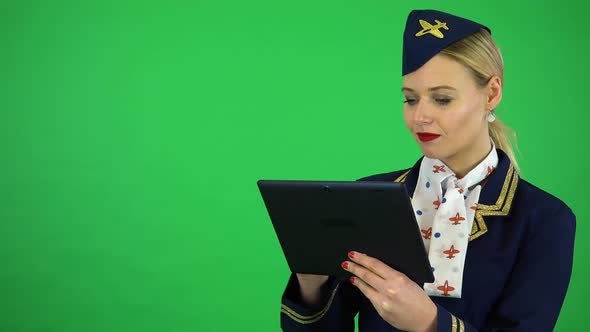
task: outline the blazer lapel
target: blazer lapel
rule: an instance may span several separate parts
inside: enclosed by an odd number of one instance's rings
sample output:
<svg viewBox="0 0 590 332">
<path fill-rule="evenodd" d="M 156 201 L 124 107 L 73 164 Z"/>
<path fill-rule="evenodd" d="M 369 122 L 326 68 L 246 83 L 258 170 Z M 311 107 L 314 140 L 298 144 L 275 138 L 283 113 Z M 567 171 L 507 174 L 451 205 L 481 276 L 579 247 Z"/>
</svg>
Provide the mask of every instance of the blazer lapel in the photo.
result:
<svg viewBox="0 0 590 332">
<path fill-rule="evenodd" d="M 501 150 L 497 149 L 498 156 L 499 160 L 496 169 L 488 176 L 487 181 L 482 188 L 469 241 L 476 239 L 486 233 L 488 229 L 484 217 L 493 216 L 509 216 L 517 187 L 519 178 L 519 174 L 510 161 L 509 157 Z M 423 156 L 412 167 L 393 181 L 404 183 L 410 196 L 413 196 L 418 178 L 420 166 Z"/>
<path fill-rule="evenodd" d="M 498 166 L 489 176 L 487 181 L 482 188 L 471 234 L 470 235 L 470 240 L 476 239 L 487 232 L 487 228 L 484 217 L 493 216 L 509 216 L 516 191 L 518 186 L 519 174 L 510 161 L 509 157 L 502 150 L 497 149 L 499 160 Z"/>
</svg>

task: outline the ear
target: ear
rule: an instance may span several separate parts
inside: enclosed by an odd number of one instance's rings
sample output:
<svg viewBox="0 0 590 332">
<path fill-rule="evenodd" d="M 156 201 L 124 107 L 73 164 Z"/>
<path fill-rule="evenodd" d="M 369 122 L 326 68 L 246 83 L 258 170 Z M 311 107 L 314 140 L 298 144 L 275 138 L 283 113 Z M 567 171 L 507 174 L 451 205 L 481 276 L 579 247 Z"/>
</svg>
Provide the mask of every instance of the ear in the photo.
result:
<svg viewBox="0 0 590 332">
<path fill-rule="evenodd" d="M 486 111 L 493 111 L 497 107 L 500 102 L 502 98 L 502 81 L 499 76 L 493 75 L 489 80 L 486 87 Z"/>
</svg>

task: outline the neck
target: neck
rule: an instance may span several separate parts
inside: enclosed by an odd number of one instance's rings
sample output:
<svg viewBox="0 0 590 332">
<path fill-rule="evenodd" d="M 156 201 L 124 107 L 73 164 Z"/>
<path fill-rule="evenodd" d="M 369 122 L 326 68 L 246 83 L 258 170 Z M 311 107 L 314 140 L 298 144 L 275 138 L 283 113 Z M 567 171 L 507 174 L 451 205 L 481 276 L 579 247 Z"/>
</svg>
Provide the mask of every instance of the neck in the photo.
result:
<svg viewBox="0 0 590 332">
<path fill-rule="evenodd" d="M 441 161 L 445 163 L 456 175 L 458 179 L 462 178 L 483 161 L 492 150 L 493 146 L 488 135 L 484 139 L 480 139 L 477 144 L 473 144 L 469 150 L 454 155 Z"/>
</svg>

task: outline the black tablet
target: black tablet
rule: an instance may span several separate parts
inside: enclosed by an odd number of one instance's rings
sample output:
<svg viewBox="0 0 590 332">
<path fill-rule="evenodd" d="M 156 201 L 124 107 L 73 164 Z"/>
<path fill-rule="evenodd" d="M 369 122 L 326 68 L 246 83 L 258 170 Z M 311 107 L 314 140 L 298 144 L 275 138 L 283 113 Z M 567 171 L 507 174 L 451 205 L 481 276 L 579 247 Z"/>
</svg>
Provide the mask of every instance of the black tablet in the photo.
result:
<svg viewBox="0 0 590 332">
<path fill-rule="evenodd" d="M 406 188 L 402 183 L 369 181 L 305 181 L 283 180 L 259 180 L 257 183 L 274 228 L 291 271 L 301 273 L 341 276 L 350 276 L 349 272 L 342 269 L 340 264 L 348 259 L 347 253 L 353 249 L 379 259 L 393 268 L 405 274 L 417 283 L 433 282 L 434 278 Z"/>
</svg>

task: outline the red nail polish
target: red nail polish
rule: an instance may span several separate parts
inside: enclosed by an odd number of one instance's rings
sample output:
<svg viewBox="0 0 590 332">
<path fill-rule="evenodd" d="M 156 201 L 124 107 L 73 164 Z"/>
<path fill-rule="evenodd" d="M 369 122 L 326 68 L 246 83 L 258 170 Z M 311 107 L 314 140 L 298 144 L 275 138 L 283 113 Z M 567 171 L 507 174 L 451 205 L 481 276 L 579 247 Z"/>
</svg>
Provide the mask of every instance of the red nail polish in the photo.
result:
<svg viewBox="0 0 590 332">
<path fill-rule="evenodd" d="M 350 277 L 350 279 L 349 279 L 352 284 L 354 284 L 355 280 L 355 278 L 354 277 Z"/>
<path fill-rule="evenodd" d="M 352 260 L 354 257 L 354 252 L 352 251 L 351 250 L 348 254 L 348 255 Z"/>
<path fill-rule="evenodd" d="M 348 269 L 348 262 L 344 262 L 340 265 L 345 269 Z"/>
</svg>

